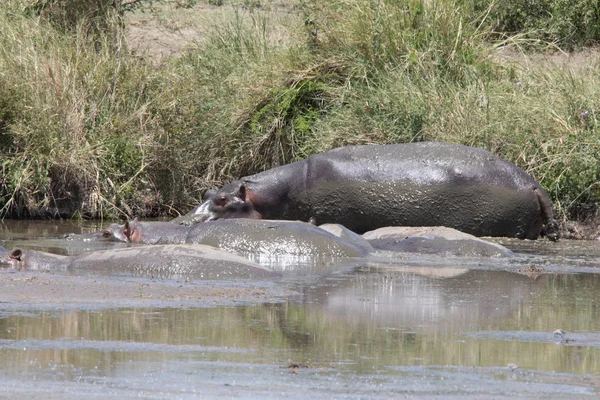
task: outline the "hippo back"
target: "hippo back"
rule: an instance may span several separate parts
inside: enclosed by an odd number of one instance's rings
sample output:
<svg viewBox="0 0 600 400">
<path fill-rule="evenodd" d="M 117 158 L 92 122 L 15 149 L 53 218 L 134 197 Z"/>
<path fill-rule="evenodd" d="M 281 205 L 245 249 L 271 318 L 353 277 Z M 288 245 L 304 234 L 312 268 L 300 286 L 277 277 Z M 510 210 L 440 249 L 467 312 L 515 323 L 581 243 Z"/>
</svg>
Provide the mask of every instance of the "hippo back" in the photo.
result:
<svg viewBox="0 0 600 400">
<path fill-rule="evenodd" d="M 367 250 L 332 234 L 311 224 L 295 221 L 251 220 L 253 219 L 231 219 L 204 222 L 193 226 L 187 238 L 187 243 L 197 243 L 209 245 L 246 257 L 263 265 L 278 266 L 285 269 L 295 264 L 311 264 L 315 265 L 338 259 L 346 258 L 363 257 L 369 254 Z"/>
<path fill-rule="evenodd" d="M 165 279 L 192 279 L 205 280 L 277 278 L 279 274 L 246 259 L 209 246 L 180 244 L 141 246 L 92 252 L 73 257 L 69 261 L 69 273 L 77 275 L 111 275 L 145 277 Z"/>
<path fill-rule="evenodd" d="M 385 226 L 447 226 L 479 236 L 510 236 L 536 238 L 543 225 L 541 206 L 536 192 L 547 198 L 541 187 L 524 171 L 513 164 L 497 157 L 485 150 L 456 144 L 429 142 L 407 144 L 350 146 L 315 155 L 304 161 L 303 172 L 290 184 L 287 207 L 282 218 L 306 220 L 314 216 L 319 224 L 333 222 L 341 224 L 356 232 L 362 232 Z"/>
</svg>

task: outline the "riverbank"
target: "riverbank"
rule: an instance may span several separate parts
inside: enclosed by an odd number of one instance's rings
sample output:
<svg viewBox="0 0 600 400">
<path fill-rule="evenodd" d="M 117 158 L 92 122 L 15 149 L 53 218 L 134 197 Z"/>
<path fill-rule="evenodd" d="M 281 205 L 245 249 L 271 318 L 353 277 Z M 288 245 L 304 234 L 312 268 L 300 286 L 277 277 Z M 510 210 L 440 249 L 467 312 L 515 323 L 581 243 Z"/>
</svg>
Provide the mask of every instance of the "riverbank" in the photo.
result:
<svg viewBox="0 0 600 400">
<path fill-rule="evenodd" d="M 560 224 L 560 230 L 561 238 L 566 239 L 573 239 L 577 240 L 581 239 L 588 240 L 600 240 L 600 217 L 589 217 L 581 220 L 564 221 L 564 222 Z"/>
<path fill-rule="evenodd" d="M 0 162 L 0 214 L 18 218 L 89 218 L 174 217 L 200 203 L 204 191 L 230 180 L 339 146 L 364 143 L 396 143 L 427 140 L 456 142 L 487 149 L 527 170 L 548 192 L 561 219 L 586 221 L 577 214 L 582 205 L 600 202 L 600 134 L 597 123 L 600 59 L 596 49 L 582 47 L 595 41 L 592 16 L 576 14 L 587 4 L 584 0 L 564 11 L 538 15 L 555 15 L 554 20 L 526 20 L 535 30 L 506 31 L 502 37 L 493 21 L 512 21 L 511 9 L 485 2 L 391 2 L 347 0 L 340 3 L 302 2 L 159 1 L 119 15 L 109 8 L 94 14 L 94 0 L 80 0 L 86 13 L 77 15 L 78 8 L 61 9 L 61 3 L 10 0 L 0 11 L 0 22 L 7 32 L 0 40 Z M 547 4 L 561 8 L 559 1 Z"/>
</svg>

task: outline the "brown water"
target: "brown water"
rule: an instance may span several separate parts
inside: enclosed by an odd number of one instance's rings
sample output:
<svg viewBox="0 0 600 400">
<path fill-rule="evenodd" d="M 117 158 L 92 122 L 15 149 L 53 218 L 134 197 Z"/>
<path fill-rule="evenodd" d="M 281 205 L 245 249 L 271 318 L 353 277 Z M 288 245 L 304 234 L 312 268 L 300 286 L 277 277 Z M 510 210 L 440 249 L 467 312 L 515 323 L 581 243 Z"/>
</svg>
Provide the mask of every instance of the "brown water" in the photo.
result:
<svg viewBox="0 0 600 400">
<path fill-rule="evenodd" d="M 232 282 L 236 288 L 268 287 L 280 294 L 266 299 L 248 298 L 239 305 L 196 299 L 179 306 L 160 298 L 142 299 L 137 305 L 78 301 L 52 302 L 10 301 L 0 298 L 0 397 L 17 398 L 348 398 L 352 399 L 389 398 L 596 398 L 600 392 L 600 273 L 599 242 L 526 242 L 501 239 L 502 243 L 523 254 L 519 261 L 508 263 L 497 260 L 425 259 L 419 267 L 419 257 L 402 258 L 385 253 L 381 262 L 358 265 L 340 272 L 328 270 L 307 277 L 294 273 L 276 282 Z M 71 254 L 94 249 L 94 244 L 69 244 L 59 238 L 67 232 L 88 232 L 100 226 L 76 226 L 69 223 L 6 223 L 0 231 L 0 243 L 6 247 L 21 246 Z M 215 288 L 215 282 L 167 282 L 137 279 L 134 284 L 206 287 Z M 7 270 L 12 283 L 27 289 L 27 279 L 58 279 Z M 98 285 L 124 278 L 96 277 Z M 531 266 L 552 272 L 539 275 L 531 273 Z M 554 333 L 558 328 L 566 332 L 561 336 Z"/>
</svg>

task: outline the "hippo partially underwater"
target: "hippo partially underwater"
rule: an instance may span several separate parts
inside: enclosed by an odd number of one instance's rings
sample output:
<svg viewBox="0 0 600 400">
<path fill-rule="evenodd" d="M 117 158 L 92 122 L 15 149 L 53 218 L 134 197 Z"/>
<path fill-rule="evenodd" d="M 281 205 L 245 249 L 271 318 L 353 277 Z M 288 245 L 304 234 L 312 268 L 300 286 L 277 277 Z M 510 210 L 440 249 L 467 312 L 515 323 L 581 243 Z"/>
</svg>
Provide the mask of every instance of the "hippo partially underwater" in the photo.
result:
<svg viewBox="0 0 600 400">
<path fill-rule="evenodd" d="M 284 221 L 241 219 L 218 220 L 189 226 L 178 225 L 167 222 L 141 222 L 136 219 L 122 225 L 112 224 L 101 232 L 94 233 L 90 235 L 70 235 L 70 240 L 83 239 L 100 239 L 118 242 L 143 244 L 196 243 L 211 245 L 248 258 L 263 264 L 279 263 L 283 258 L 290 263 L 313 260 L 366 257 L 375 254 L 376 250 L 443 255 L 486 257 L 513 257 L 513 253 L 504 247 L 461 232 L 451 228 L 441 227 L 392 227 L 382 228 L 359 235 L 338 224 L 324 224 L 319 227 L 298 221 Z"/>
<path fill-rule="evenodd" d="M 483 240 L 472 235 L 464 233 L 454 229 L 445 227 L 387 227 L 367 232 L 363 236 L 375 249 L 409 253 L 430 254 L 442 256 L 499 257 L 516 257 L 515 253 L 501 245 Z"/>
<path fill-rule="evenodd" d="M 205 195 L 205 201 L 186 215 L 172 221 L 178 223 L 191 223 L 233 218 L 278 219 L 307 221 L 314 217 L 319 224 L 331 222 L 341 224 L 358 233 L 388 226 L 445 226 L 478 236 L 500 236 L 535 239 L 542 233 L 552 240 L 558 240 L 558 227 L 549 198 L 537 182 L 522 169 L 482 149 L 456 144 L 433 142 L 402 144 L 347 146 L 311 156 L 307 159 L 242 178 Z"/>
<path fill-rule="evenodd" d="M 108 239 L 123 242 L 146 244 L 201 244 L 213 246 L 226 251 L 246 257 L 263 265 L 304 263 L 318 263 L 335 259 L 364 257 L 374 250 L 366 240 L 357 235 L 352 240 L 340 237 L 311 224 L 298 221 L 284 221 L 240 219 L 214 221 L 188 226 L 179 225 L 168 222 L 141 222 L 136 220 L 127 222 L 123 225 L 113 224 L 103 231 L 103 236 Z"/>
<path fill-rule="evenodd" d="M 192 226 L 175 225 L 169 222 L 142 222 L 135 220 L 122 225 L 114 224 L 100 232 L 84 235 L 68 235 L 69 240 L 103 240 L 130 243 L 135 247 L 114 248 L 86 253 L 75 256 L 65 256 L 29 250 L 16 249 L 10 252 L 0 246 L 0 267 L 11 267 L 28 270 L 65 271 L 72 273 L 106 273 L 176 279 L 215 279 L 276 277 L 278 272 L 264 267 L 267 265 L 282 270 L 306 271 L 306 267 L 345 267 L 377 257 L 376 249 L 444 255 L 487 257 L 503 256 L 514 257 L 510 250 L 449 228 L 440 227 L 426 228 L 384 228 L 361 236 L 338 224 L 326 224 L 319 227 L 299 221 L 281 221 L 240 219 L 210 221 Z M 351 264 L 344 264 L 348 258 Z"/>
<path fill-rule="evenodd" d="M 8 267 L 25 270 L 57 272 L 61 271 L 76 274 L 111 274 L 170 279 L 205 279 L 210 280 L 272 278 L 280 275 L 276 272 L 252 262 L 246 259 L 209 246 L 197 245 L 159 245 L 155 246 L 142 246 L 96 251 L 74 256 L 65 256 L 25 249 L 15 249 L 10 252 L 0 246 L 0 267 Z"/>
</svg>

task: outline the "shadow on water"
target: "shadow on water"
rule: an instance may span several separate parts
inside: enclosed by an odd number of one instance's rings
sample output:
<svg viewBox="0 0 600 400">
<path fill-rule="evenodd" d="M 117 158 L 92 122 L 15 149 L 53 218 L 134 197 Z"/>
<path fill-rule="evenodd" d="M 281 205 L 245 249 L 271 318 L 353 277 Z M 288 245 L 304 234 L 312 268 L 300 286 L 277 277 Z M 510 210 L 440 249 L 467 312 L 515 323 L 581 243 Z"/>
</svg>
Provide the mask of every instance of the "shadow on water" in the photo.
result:
<svg viewBox="0 0 600 400">
<path fill-rule="evenodd" d="M 0 302 L 0 393 L 17 394 L 21 397 L 70 398 L 146 397 L 154 398 L 234 397 L 239 398 L 305 398 L 309 396 L 356 398 L 438 397 L 447 398 L 595 398 L 600 390 L 600 274 L 581 273 L 528 275 L 506 271 L 464 268 L 458 261 L 439 269 L 389 262 L 383 268 L 364 264 L 343 273 L 328 272 L 307 281 L 298 276 L 278 282 L 292 295 L 276 302 L 247 304 L 242 306 L 160 307 L 122 308 L 114 305 L 101 308 L 76 307 L 68 308 L 3 307 Z M 578 258 L 597 263 L 587 248 L 568 254 L 550 251 L 544 263 L 562 265 L 565 259 Z M 50 240 L 55 231 L 35 236 L 35 240 Z M 515 246 L 537 246 L 518 242 Z"/>
</svg>

